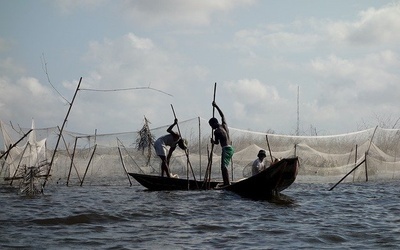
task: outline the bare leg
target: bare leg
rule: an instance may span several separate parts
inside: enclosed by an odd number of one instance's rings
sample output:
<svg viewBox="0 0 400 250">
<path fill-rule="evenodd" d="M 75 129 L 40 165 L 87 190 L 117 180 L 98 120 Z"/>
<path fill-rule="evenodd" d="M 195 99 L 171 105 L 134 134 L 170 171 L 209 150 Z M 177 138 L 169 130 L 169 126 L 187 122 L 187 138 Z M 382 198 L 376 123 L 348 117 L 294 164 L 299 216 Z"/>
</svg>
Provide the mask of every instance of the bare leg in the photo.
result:
<svg viewBox="0 0 400 250">
<path fill-rule="evenodd" d="M 168 166 L 167 161 L 165 156 L 159 156 L 161 159 L 162 160 L 161 165 L 161 176 L 164 176 L 164 172 L 165 172 L 167 177 L 171 177 Z"/>
<path fill-rule="evenodd" d="M 226 185 L 230 185 L 229 176 L 229 174 L 227 168 L 224 166 L 221 167 L 222 174 L 224 185 L 224 186 Z"/>
</svg>

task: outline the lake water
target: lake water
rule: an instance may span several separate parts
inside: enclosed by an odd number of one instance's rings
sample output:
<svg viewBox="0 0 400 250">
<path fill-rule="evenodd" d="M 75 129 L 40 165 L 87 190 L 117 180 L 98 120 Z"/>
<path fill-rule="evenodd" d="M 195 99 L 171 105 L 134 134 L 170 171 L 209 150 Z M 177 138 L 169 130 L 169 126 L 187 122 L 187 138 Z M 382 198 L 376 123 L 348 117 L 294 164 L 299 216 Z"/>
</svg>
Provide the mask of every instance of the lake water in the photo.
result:
<svg viewBox="0 0 400 250">
<path fill-rule="evenodd" d="M 33 198 L 19 196 L 16 189 L 0 185 L 0 249 L 190 249 L 400 249 L 400 209 L 399 182 L 380 183 L 368 182 L 359 184 L 349 183 L 342 183 L 331 191 L 327 191 L 333 184 L 303 184 L 295 183 L 282 193 L 282 198 L 271 201 L 256 201 L 242 198 L 226 191 L 195 191 L 149 192 L 137 184 L 132 186 L 86 186 L 82 187 L 46 186 L 45 195 Z"/>
</svg>

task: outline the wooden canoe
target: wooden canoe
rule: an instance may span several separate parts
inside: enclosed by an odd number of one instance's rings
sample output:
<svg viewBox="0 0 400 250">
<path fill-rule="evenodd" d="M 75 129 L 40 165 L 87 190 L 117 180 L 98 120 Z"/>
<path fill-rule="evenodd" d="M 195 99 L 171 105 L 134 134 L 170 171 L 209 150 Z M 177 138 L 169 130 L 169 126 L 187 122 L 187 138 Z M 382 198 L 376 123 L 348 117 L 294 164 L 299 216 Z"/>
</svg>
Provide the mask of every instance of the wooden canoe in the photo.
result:
<svg viewBox="0 0 400 250">
<path fill-rule="evenodd" d="M 285 158 L 279 161 L 257 174 L 248 178 L 235 182 L 228 186 L 219 187 L 220 182 L 214 181 L 210 182 L 210 185 L 206 188 L 203 181 L 199 181 L 176 178 L 161 177 L 161 176 L 132 173 L 128 173 L 137 181 L 146 188 L 151 191 L 176 190 L 190 190 L 213 189 L 225 190 L 233 192 L 245 197 L 257 199 L 269 199 L 290 186 L 295 181 L 298 170 L 298 158 Z"/>
</svg>

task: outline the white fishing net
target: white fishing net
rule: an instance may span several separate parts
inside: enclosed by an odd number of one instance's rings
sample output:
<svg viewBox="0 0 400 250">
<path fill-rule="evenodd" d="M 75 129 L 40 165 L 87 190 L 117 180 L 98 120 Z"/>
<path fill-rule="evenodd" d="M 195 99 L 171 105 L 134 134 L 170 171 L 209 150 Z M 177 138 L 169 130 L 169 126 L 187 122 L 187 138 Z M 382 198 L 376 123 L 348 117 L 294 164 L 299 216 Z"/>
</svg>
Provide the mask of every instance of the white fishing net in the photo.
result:
<svg viewBox="0 0 400 250">
<path fill-rule="evenodd" d="M 399 143 L 400 139 L 400 129 L 386 129 L 377 127 L 346 134 L 327 136 L 297 136 L 270 134 L 230 128 L 231 139 L 235 152 L 229 173 L 234 180 L 249 176 L 251 172 L 251 163 L 255 160 L 260 149 L 265 149 L 267 153 L 266 165 L 270 164 L 272 155 L 272 159 L 299 156 L 299 171 L 296 182 L 336 183 L 358 165 L 358 167 L 342 181 L 349 182 L 356 182 L 399 179 L 400 175 Z M 139 128 L 135 131 L 123 133 L 85 135 L 64 130 L 51 166 L 51 176 L 47 181 L 52 184 L 84 185 L 128 185 L 137 183 L 126 172 L 130 172 L 160 175 L 160 160 L 155 153 L 151 143 L 160 136 L 167 134 L 166 130 L 170 124 L 153 129 L 149 123 L 147 127 Z M 179 128 L 182 135 L 188 141 L 189 157 L 178 147 L 173 154 L 170 164 L 171 172 L 183 178 L 195 176 L 197 180 L 203 180 L 208 161 L 208 156 L 210 149 L 211 128 L 208 124 L 208 119 L 196 118 L 184 121 L 179 121 Z M 40 145 L 45 139 L 46 145 L 44 155 L 49 163 L 51 161 L 59 133 L 59 128 L 34 129 L 36 145 Z M 21 154 L 21 150 L 27 142 L 27 137 L 18 144 L 19 148 L 14 148 L 10 151 L 9 156 L 1 158 L 1 179 L 12 176 Z M 29 129 L 19 128 L 17 129 L 9 124 L 1 123 L 5 150 L 23 136 Z M 221 180 L 220 165 L 220 157 L 221 149 L 219 145 L 215 145 L 212 161 L 212 179 Z M 39 164 L 40 159 L 30 160 L 26 165 Z M 178 131 L 176 126 L 173 131 Z"/>
</svg>

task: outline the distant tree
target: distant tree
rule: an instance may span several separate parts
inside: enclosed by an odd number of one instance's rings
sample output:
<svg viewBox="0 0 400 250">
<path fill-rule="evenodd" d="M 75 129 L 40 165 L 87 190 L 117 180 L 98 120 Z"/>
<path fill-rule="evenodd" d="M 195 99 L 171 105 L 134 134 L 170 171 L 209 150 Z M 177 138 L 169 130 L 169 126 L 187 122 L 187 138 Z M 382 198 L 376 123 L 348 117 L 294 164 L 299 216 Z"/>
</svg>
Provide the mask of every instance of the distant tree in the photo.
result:
<svg viewBox="0 0 400 250">
<path fill-rule="evenodd" d="M 378 126 L 382 128 L 391 129 L 396 129 L 400 128 L 400 117 L 393 117 L 390 115 L 385 115 L 374 113 L 373 116 L 374 117 L 370 120 L 374 120 L 376 122 L 368 122 L 363 119 L 362 118 L 361 124 L 358 124 L 358 129 L 361 130 L 367 129 L 373 127 Z"/>
</svg>

